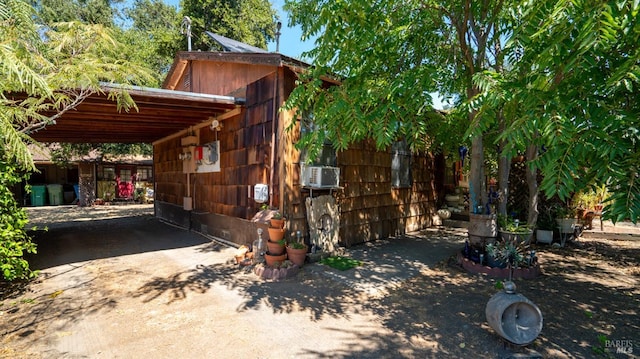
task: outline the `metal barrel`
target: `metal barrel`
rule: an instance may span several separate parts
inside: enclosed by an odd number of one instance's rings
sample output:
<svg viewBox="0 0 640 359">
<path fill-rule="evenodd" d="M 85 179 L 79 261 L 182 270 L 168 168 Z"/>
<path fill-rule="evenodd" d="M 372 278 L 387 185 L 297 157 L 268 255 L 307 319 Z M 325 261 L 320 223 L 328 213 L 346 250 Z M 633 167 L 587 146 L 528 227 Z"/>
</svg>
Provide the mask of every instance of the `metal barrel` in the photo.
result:
<svg viewBox="0 0 640 359">
<path fill-rule="evenodd" d="M 497 293 L 488 301 L 485 312 L 488 323 L 498 334 L 513 344 L 522 345 L 526 345 L 534 341 L 541 332 L 543 324 L 543 319 L 542 314 L 537 306 L 521 294 L 515 293 L 507 293 L 502 291 Z"/>
<path fill-rule="evenodd" d="M 486 241 L 495 238 L 497 235 L 497 226 L 496 219 L 495 215 L 490 215 L 476 214 L 470 213 L 469 215 L 470 219 L 468 227 L 468 232 L 469 242 L 473 245 L 479 244 L 484 245 Z"/>
</svg>

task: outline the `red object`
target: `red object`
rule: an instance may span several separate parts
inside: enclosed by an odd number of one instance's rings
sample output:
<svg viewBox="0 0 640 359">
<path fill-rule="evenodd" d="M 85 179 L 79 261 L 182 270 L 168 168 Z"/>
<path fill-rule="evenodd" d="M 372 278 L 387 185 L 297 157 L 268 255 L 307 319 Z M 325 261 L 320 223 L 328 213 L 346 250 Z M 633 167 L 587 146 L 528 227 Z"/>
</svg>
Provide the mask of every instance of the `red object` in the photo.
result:
<svg viewBox="0 0 640 359">
<path fill-rule="evenodd" d="M 134 187 L 132 182 L 120 182 L 119 180 L 118 185 L 118 197 L 121 198 L 132 198 L 134 193 Z"/>
<path fill-rule="evenodd" d="M 194 152 L 195 160 L 198 161 L 202 160 L 203 156 L 203 147 L 201 146 L 197 146 Z"/>
</svg>

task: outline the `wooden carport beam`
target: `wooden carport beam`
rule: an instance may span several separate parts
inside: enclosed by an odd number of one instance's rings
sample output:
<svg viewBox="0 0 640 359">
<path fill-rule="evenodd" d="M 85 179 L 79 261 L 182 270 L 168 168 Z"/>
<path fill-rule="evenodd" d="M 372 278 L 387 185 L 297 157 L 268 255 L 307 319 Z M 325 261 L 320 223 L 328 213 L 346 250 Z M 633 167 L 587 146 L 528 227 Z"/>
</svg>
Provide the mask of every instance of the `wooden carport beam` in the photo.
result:
<svg viewBox="0 0 640 359">
<path fill-rule="evenodd" d="M 152 145 L 156 145 L 172 139 L 178 137 L 186 135 L 189 131 L 197 130 L 201 128 L 210 126 L 213 120 L 209 121 L 206 121 L 165 137 L 156 141 L 152 142 Z M 242 107 L 237 107 L 234 109 L 217 116 L 215 116 L 215 120 L 222 121 L 235 116 L 240 115 L 242 111 Z"/>
</svg>

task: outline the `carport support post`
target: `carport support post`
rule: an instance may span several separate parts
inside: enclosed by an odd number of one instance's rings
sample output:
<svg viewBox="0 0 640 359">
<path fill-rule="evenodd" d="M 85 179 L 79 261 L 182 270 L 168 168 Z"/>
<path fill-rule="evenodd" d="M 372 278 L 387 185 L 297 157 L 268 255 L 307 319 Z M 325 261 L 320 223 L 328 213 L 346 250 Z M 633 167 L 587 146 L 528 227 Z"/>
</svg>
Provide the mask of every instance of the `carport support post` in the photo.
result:
<svg viewBox="0 0 640 359">
<path fill-rule="evenodd" d="M 79 194 L 78 203 L 79 206 L 88 206 L 92 205 L 95 199 L 96 177 L 96 165 L 92 163 L 88 162 L 79 162 L 78 165 L 79 174 L 78 183 L 78 196 Z"/>
</svg>

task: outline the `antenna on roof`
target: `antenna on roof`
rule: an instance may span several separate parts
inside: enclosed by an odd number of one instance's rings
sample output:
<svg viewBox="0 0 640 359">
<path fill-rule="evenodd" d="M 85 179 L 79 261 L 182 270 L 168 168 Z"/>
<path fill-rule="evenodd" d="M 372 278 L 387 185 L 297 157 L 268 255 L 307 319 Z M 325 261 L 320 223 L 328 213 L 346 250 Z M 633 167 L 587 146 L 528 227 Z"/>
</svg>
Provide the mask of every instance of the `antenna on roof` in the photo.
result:
<svg viewBox="0 0 640 359">
<path fill-rule="evenodd" d="M 279 45 L 281 32 L 280 32 L 282 25 L 282 24 L 279 20 L 276 25 L 276 31 L 275 35 L 276 39 L 276 53 L 279 53 Z"/>
<path fill-rule="evenodd" d="M 191 20 L 188 16 L 184 16 L 182 21 L 181 24 L 181 34 L 186 35 L 188 44 L 188 51 L 191 51 L 192 48 L 191 43 L 191 25 L 192 21 Z"/>
</svg>

